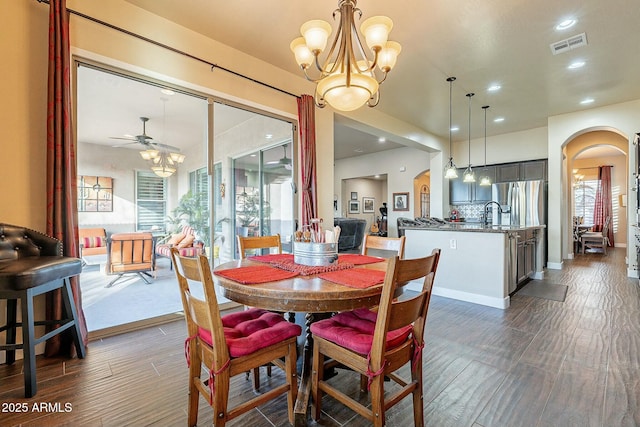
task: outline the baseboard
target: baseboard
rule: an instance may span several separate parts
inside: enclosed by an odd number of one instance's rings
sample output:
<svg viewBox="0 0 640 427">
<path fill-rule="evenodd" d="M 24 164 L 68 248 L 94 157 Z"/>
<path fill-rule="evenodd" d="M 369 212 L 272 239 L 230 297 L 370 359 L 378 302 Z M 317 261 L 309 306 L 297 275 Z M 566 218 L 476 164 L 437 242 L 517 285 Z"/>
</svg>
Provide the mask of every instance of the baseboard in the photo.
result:
<svg viewBox="0 0 640 427">
<path fill-rule="evenodd" d="M 632 278 L 639 278 L 639 274 L 638 270 L 630 268 L 628 268 L 627 271 L 627 277 Z"/>
<path fill-rule="evenodd" d="M 469 302 L 486 306 L 502 309 L 507 309 L 510 305 L 510 297 L 500 298 L 492 297 L 444 288 L 433 287 L 433 295 Z"/>
<path fill-rule="evenodd" d="M 560 270 L 562 270 L 563 266 L 563 262 L 557 263 L 551 262 L 547 262 L 547 269 Z"/>
</svg>

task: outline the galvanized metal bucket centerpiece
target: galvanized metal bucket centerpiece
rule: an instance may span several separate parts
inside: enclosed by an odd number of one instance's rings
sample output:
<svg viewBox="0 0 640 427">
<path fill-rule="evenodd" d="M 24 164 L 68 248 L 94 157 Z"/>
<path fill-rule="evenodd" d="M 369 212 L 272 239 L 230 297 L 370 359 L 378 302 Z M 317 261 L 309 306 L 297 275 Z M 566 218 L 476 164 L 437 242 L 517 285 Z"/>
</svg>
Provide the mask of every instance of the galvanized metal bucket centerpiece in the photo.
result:
<svg viewBox="0 0 640 427">
<path fill-rule="evenodd" d="M 293 241 L 294 263 L 309 266 L 328 266 L 337 261 L 338 257 L 338 243 L 294 242 Z"/>
</svg>

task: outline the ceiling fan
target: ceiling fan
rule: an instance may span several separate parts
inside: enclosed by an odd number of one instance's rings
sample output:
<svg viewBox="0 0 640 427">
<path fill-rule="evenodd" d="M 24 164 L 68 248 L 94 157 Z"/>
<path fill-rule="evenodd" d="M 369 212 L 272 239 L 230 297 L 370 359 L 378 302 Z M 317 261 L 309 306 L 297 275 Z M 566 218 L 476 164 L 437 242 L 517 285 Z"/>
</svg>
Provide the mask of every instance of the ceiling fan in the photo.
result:
<svg viewBox="0 0 640 427">
<path fill-rule="evenodd" d="M 270 161 L 266 163 L 269 167 L 274 168 L 284 167 L 287 171 L 292 169 L 292 164 L 291 159 L 287 157 L 286 146 L 287 145 L 283 145 L 282 147 L 284 151 L 284 157 L 279 159 L 279 160 Z"/>
<path fill-rule="evenodd" d="M 138 143 L 148 148 L 157 148 L 167 150 L 176 151 L 180 151 L 180 149 L 176 147 L 170 145 L 164 144 L 158 142 L 154 142 L 152 137 L 146 134 L 146 123 L 150 119 L 146 117 L 139 117 L 143 124 L 143 130 L 142 134 L 131 137 L 110 137 L 110 139 L 117 139 L 124 140 L 133 141 L 132 143 Z M 118 147 L 132 144 L 130 143 L 128 144 L 123 144 L 117 145 L 114 147 Z"/>
</svg>

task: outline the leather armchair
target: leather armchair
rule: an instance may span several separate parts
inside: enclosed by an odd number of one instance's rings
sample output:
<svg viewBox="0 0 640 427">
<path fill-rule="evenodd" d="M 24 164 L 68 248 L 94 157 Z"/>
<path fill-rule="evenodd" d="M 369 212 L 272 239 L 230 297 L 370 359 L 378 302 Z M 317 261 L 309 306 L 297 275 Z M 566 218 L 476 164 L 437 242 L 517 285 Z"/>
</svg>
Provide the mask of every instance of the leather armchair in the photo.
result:
<svg viewBox="0 0 640 427">
<path fill-rule="evenodd" d="M 344 253 L 344 252 L 351 253 L 359 253 L 366 229 L 366 219 L 348 218 L 334 218 L 334 226 L 340 226 L 341 230 L 338 243 L 338 251 Z"/>
</svg>

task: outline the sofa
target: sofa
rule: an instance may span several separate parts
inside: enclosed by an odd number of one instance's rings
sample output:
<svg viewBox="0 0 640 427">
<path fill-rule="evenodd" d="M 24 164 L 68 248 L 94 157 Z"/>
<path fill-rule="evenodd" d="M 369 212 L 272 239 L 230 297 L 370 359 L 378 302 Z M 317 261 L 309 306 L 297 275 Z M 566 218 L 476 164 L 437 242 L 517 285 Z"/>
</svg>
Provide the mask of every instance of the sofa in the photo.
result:
<svg viewBox="0 0 640 427">
<path fill-rule="evenodd" d="M 101 255 L 107 255 L 107 236 L 105 228 L 79 228 L 79 247 L 80 257 L 85 265 L 87 262 L 85 258 L 86 256 Z"/>
<path fill-rule="evenodd" d="M 352 218 L 336 217 L 334 220 L 334 226 L 340 226 L 341 230 L 338 242 L 338 252 L 345 253 L 359 253 L 366 229 L 367 224 L 365 219 Z"/>
<path fill-rule="evenodd" d="M 175 247 L 181 256 L 190 257 L 195 257 L 199 255 L 203 252 L 203 246 L 195 244 L 195 232 L 193 228 L 189 226 L 183 226 L 179 232 L 171 235 L 157 244 L 155 250 L 157 256 L 170 258 L 171 248 Z M 170 264 L 170 269 L 172 269 L 172 264 Z"/>
</svg>

